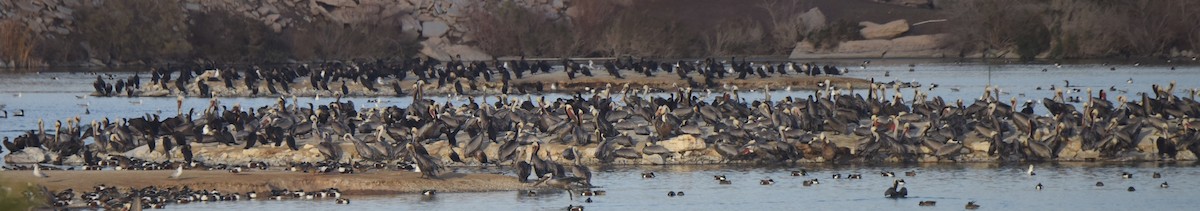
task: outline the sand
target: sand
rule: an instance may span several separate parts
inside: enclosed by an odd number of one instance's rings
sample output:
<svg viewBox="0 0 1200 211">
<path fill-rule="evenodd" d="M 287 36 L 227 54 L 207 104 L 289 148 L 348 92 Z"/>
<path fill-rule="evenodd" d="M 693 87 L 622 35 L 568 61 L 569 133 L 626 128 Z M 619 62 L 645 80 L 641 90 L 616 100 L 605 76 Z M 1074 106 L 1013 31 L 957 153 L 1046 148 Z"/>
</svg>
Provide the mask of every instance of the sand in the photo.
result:
<svg viewBox="0 0 1200 211">
<path fill-rule="evenodd" d="M 214 189 L 224 192 L 241 192 L 256 191 L 260 193 L 267 192 L 272 189 L 307 190 L 317 190 L 331 188 L 337 188 L 347 195 L 374 195 L 414 193 L 432 189 L 441 192 L 474 192 L 519 190 L 541 188 L 546 186 L 536 187 L 517 181 L 515 177 L 496 174 L 477 174 L 445 173 L 437 179 L 421 179 L 419 173 L 403 171 L 376 171 L 352 174 L 319 174 L 284 172 L 278 170 L 256 171 L 249 171 L 236 174 L 224 171 L 185 170 L 181 177 L 177 179 L 167 178 L 175 170 L 147 171 L 105 171 L 45 171 L 49 178 L 35 178 L 30 171 L 0 171 L 0 178 L 14 182 L 30 182 L 44 186 L 51 190 L 62 190 L 69 188 L 76 190 L 92 190 L 94 186 L 101 184 L 123 188 L 155 186 L 159 187 L 188 186 L 194 189 Z"/>
</svg>

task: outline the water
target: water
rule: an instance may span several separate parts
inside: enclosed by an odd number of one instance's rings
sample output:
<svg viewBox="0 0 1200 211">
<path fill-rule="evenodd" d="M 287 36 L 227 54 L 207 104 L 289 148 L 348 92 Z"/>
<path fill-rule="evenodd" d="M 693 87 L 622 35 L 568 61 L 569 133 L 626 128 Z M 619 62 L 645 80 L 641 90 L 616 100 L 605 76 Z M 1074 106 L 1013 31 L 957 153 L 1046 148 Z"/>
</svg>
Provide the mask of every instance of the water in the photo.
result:
<svg viewBox="0 0 1200 211">
<path fill-rule="evenodd" d="M 1025 164 L 944 164 L 913 166 L 820 165 L 785 167 L 698 166 L 694 165 L 616 167 L 596 171 L 594 182 L 609 193 L 605 196 L 593 196 L 594 203 L 584 203 L 580 197 L 571 201 L 566 192 L 543 192 L 536 196 L 524 196 L 515 191 L 472 193 L 442 193 L 430 199 L 416 194 L 387 196 L 353 197 L 352 205 L 337 205 L 331 200 L 299 201 L 246 201 L 174 205 L 167 208 L 189 210 L 242 209 L 285 210 L 306 209 L 332 210 L 347 207 L 374 209 L 427 210 L 559 210 L 570 204 L 584 204 L 589 210 L 648 210 L 815 209 L 820 210 L 843 209 L 855 210 L 899 208 L 916 209 L 918 200 L 938 200 L 937 210 L 959 210 L 968 201 L 976 201 L 986 209 L 1061 210 L 1187 210 L 1200 204 L 1188 197 L 1200 194 L 1200 169 L 1191 163 L 1175 164 L 1142 163 L 1092 164 L 1069 163 L 1065 164 L 1039 164 L 1037 176 L 1024 175 Z M 909 72 L 907 62 L 878 62 L 861 70 L 855 62 L 842 65 L 852 68 L 849 76 L 882 81 L 916 81 L 925 85 L 919 90 L 951 101 L 962 99 L 969 104 L 990 84 L 1001 89 L 1000 99 L 1016 98 L 1020 102 L 1054 96 L 1050 84 L 1062 89 L 1067 79 L 1079 89 L 1110 90 L 1109 100 L 1123 94 L 1134 98 L 1138 92 L 1148 92 L 1151 84 L 1177 83 L 1176 94 L 1186 96 L 1188 89 L 1200 88 L 1200 65 L 1177 66 L 1173 71 L 1169 65 L 1130 65 L 1072 64 L 1057 68 L 1050 64 L 988 65 L 921 61 Z M 137 117 L 147 113 L 159 113 L 168 117 L 176 112 L 176 98 L 87 98 L 96 75 L 66 72 L 6 73 L 0 76 L 0 102 L 11 118 L 0 119 L 0 136 L 14 137 L 28 130 L 37 130 L 37 118 L 44 119 L 49 130 L 54 121 L 79 116 L 85 123 L 107 117 L 113 119 Z M 908 199 L 886 199 L 881 196 L 893 179 L 879 176 L 881 170 L 895 171 L 902 176 L 904 171 L 917 170 L 918 177 L 905 177 L 910 194 Z M 275 104 L 275 98 L 221 98 L 223 105 L 261 106 Z M 409 104 L 409 98 L 347 98 L 361 107 L 374 107 L 368 100 L 380 100 L 382 106 Z M 204 110 L 209 99 L 187 98 L 182 109 Z M 788 92 L 776 90 L 771 93 L 774 99 L 790 96 L 803 98 L 813 93 L 804 91 Z M 828 177 L 835 173 L 865 175 L 863 180 L 833 180 Z M 331 98 L 299 98 L 300 104 L 324 104 L 335 100 Z M 719 185 L 711 176 L 724 174 L 734 181 L 733 185 Z M 791 177 L 789 171 L 805 167 L 811 174 L 805 178 Z M 820 177 L 822 184 L 803 188 L 801 180 Z M 771 186 L 758 185 L 758 179 L 774 178 L 778 183 Z M 639 177 L 642 171 L 654 171 L 658 177 L 646 180 Z M 667 191 L 685 191 L 685 197 L 666 197 Z M 748 99 L 759 99 L 762 92 L 747 92 L 742 95 Z M 1120 179 L 1121 171 L 1135 173 L 1135 179 Z M 1150 179 L 1150 172 L 1162 172 L 1164 179 Z M 11 117 L 18 109 L 25 109 L 26 117 Z M 468 172 L 493 172 L 498 170 L 466 169 L 456 170 Z M 1171 189 L 1157 188 L 1162 181 L 1170 182 Z M 905 99 L 911 99 L 913 90 L 902 90 Z M 1035 191 L 1033 185 L 1043 183 L 1046 190 Z M 1086 93 L 1070 92 L 1066 96 L 1082 96 Z M 1107 186 L 1094 187 L 1096 181 L 1103 181 Z M 1044 107 L 1036 106 L 1037 113 L 1045 113 Z M 120 79 L 132 73 L 116 73 Z M 1126 192 L 1131 185 L 1137 192 Z M 939 88 L 929 89 L 931 84 L 938 84 Z"/>
<path fill-rule="evenodd" d="M 807 209 L 818 210 L 917 209 L 919 201 L 932 200 L 938 202 L 937 206 L 922 209 L 941 210 L 961 210 L 968 201 L 975 201 L 985 209 L 1054 210 L 1189 210 L 1200 205 L 1200 201 L 1192 200 L 1200 183 L 1200 169 L 1192 164 L 1125 163 L 1107 164 L 1082 163 L 1038 164 L 1036 176 L 1025 175 L 1027 164 L 935 164 L 903 166 L 841 165 L 837 166 L 817 164 L 785 167 L 748 167 L 721 165 L 699 165 L 616 167 L 609 172 L 597 172 L 593 182 L 609 192 L 604 196 L 592 196 L 593 203 L 582 202 L 586 197 L 571 199 L 566 192 L 541 193 L 537 196 L 523 196 L 517 191 L 473 193 L 441 193 L 433 197 L 425 197 L 419 194 L 366 197 L 352 197 L 352 205 L 339 205 L 330 200 L 296 201 L 249 201 L 202 203 L 167 207 L 180 210 L 212 210 L 261 208 L 275 210 L 286 210 L 303 208 L 329 210 L 347 207 L 368 209 L 413 210 L 560 210 L 571 204 L 583 205 L 590 210 L 784 210 Z M 883 198 L 883 191 L 892 184 L 893 179 L 905 179 L 910 198 L 902 199 Z M 830 179 L 834 173 L 864 175 L 862 180 Z M 719 185 L 712 175 L 726 175 L 734 184 Z M 789 171 L 806 168 L 810 176 L 792 177 Z M 801 181 L 818 177 L 821 183 L 806 188 Z M 652 170 L 658 177 L 651 179 L 642 179 L 640 173 Z M 687 196 L 667 197 L 667 191 L 684 191 Z M 759 179 L 772 178 L 777 183 L 767 186 L 759 184 Z M 894 178 L 880 176 L 880 171 L 894 171 L 898 175 Z M 1134 179 L 1122 179 L 1119 174 L 1124 171 L 1134 173 Z M 1164 178 L 1151 179 L 1152 172 L 1161 172 Z M 1170 189 L 1158 188 L 1163 181 L 1170 182 Z M 1033 187 L 1040 182 L 1046 187 L 1040 192 Z M 917 171 L 914 177 L 903 176 L 905 171 Z M 1105 182 L 1105 187 L 1094 187 L 1097 181 Z M 1137 188 L 1135 192 L 1125 191 L 1130 186 Z"/>
</svg>

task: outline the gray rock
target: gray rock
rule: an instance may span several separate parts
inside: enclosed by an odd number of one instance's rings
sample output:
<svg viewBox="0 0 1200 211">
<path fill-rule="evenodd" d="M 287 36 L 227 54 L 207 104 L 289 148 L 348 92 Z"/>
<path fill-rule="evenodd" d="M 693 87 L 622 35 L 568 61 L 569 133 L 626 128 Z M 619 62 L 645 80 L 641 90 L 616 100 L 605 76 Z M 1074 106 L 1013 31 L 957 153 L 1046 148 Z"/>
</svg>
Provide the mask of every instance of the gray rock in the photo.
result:
<svg viewBox="0 0 1200 211">
<path fill-rule="evenodd" d="M 865 27 L 859 31 L 865 39 L 891 39 L 909 30 L 909 23 L 904 19 L 900 19 L 883 24 L 878 24 L 867 21 L 862 22 L 858 25 Z"/>
<path fill-rule="evenodd" d="M 422 26 L 422 32 L 424 37 L 436 37 L 441 36 L 446 33 L 449 29 L 449 25 L 443 22 L 439 21 L 434 21 L 430 22 L 424 22 Z"/>
<path fill-rule="evenodd" d="M 19 0 L 21 1 L 16 1 L 16 6 L 23 11 L 33 13 L 39 13 L 43 7 L 35 1 L 31 0 Z"/>
<path fill-rule="evenodd" d="M 186 3 L 182 5 L 184 9 L 190 11 L 201 11 L 202 7 L 200 4 L 194 3 Z"/>
<path fill-rule="evenodd" d="M 50 159 L 50 154 L 44 150 L 40 148 L 26 148 L 18 152 L 13 152 L 9 154 L 4 157 L 5 162 L 10 164 L 17 163 L 39 163 L 51 160 Z"/>
<path fill-rule="evenodd" d="M 819 8 L 814 7 L 808 11 L 799 15 L 804 24 L 805 28 L 805 33 L 824 28 L 826 25 L 827 18 L 826 17 Z"/>
<path fill-rule="evenodd" d="M 343 7 L 349 7 L 356 6 L 359 4 L 354 0 L 318 0 L 314 1 L 317 2 L 334 6 Z"/>
</svg>

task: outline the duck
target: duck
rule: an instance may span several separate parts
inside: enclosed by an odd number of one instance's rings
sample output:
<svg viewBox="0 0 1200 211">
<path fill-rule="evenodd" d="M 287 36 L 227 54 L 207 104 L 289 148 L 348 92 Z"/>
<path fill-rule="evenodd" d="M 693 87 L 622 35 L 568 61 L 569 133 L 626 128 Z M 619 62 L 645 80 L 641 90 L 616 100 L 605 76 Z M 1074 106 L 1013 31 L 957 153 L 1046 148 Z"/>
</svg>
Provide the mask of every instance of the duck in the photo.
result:
<svg viewBox="0 0 1200 211">
<path fill-rule="evenodd" d="M 1043 189 L 1043 185 L 1040 183 L 1038 183 L 1035 187 L 1036 190 L 1041 190 Z"/>
<path fill-rule="evenodd" d="M 976 204 L 975 201 L 970 201 L 963 207 L 966 209 L 970 210 L 974 210 L 980 208 L 980 205 Z"/>
<path fill-rule="evenodd" d="M 765 180 L 760 180 L 760 184 L 763 185 L 771 185 L 775 183 L 776 182 L 772 179 L 763 179 Z"/>
<path fill-rule="evenodd" d="M 807 174 L 806 170 L 802 169 L 797 171 L 792 171 L 791 174 L 793 176 L 807 176 Z"/>
<path fill-rule="evenodd" d="M 1152 174 L 1152 178 L 1161 178 L 1161 174 L 1159 172 L 1155 172 Z"/>
<path fill-rule="evenodd" d="M 655 173 L 653 172 L 645 172 L 641 174 L 641 175 L 643 179 L 648 179 L 655 178 Z"/>
<path fill-rule="evenodd" d="M 810 179 L 812 180 L 807 180 L 803 181 L 802 185 L 805 186 L 809 186 L 817 184 L 819 184 L 819 181 L 816 179 Z"/>
<path fill-rule="evenodd" d="M 1164 182 L 1160 184 L 1160 188 L 1169 188 L 1169 184 L 1166 182 Z"/>
<path fill-rule="evenodd" d="M 350 200 L 347 198 L 339 198 L 335 200 L 336 202 L 336 204 L 350 204 Z"/>
<path fill-rule="evenodd" d="M 835 174 L 830 177 L 833 179 L 841 179 L 842 177 L 842 175 L 840 174 Z"/>
<path fill-rule="evenodd" d="M 585 203 L 592 203 L 593 201 L 591 197 L 587 197 L 589 198 L 586 198 Z"/>
<path fill-rule="evenodd" d="M 862 179 L 862 175 L 860 174 L 850 174 L 848 177 L 848 179 Z"/>
<path fill-rule="evenodd" d="M 1132 186 L 1131 186 L 1127 188 L 1127 191 L 1130 192 L 1134 192 L 1136 189 Z"/>
<path fill-rule="evenodd" d="M 676 196 L 676 192 L 672 191 L 669 191 L 667 194 L 667 196 L 671 197 L 675 197 Z"/>
<path fill-rule="evenodd" d="M 436 195 L 436 190 L 423 190 L 422 193 L 422 195 L 427 196 L 431 196 Z"/>
<path fill-rule="evenodd" d="M 1104 186 L 1104 183 L 1103 183 L 1099 181 L 1095 183 L 1095 186 L 1100 187 Z"/>
<path fill-rule="evenodd" d="M 718 180 L 719 184 L 724 185 L 730 185 L 733 183 L 729 180 Z"/>
<path fill-rule="evenodd" d="M 881 176 L 886 177 L 894 177 L 895 175 L 895 173 L 890 171 L 883 171 L 882 173 L 881 171 Z"/>
<path fill-rule="evenodd" d="M 678 196 L 683 196 L 686 194 L 682 191 L 677 191 L 676 194 Z"/>
<path fill-rule="evenodd" d="M 914 171 L 906 171 L 905 174 L 905 176 L 911 177 L 916 176 L 916 172 Z"/>
<path fill-rule="evenodd" d="M 1126 172 L 1122 172 L 1121 175 L 1121 177 L 1125 179 L 1129 179 L 1133 178 L 1133 174 Z"/>
<path fill-rule="evenodd" d="M 934 206 L 936 205 L 936 201 L 921 201 L 917 204 L 920 206 Z"/>
<path fill-rule="evenodd" d="M 714 175 L 714 180 L 727 180 L 727 177 L 724 175 Z"/>
</svg>

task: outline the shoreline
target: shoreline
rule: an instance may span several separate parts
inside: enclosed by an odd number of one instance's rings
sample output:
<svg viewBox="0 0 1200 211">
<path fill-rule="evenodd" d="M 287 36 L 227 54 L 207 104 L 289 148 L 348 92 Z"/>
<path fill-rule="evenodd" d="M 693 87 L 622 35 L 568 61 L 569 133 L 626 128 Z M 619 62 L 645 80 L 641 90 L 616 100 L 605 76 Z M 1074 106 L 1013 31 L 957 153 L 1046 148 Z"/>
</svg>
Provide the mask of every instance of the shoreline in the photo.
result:
<svg viewBox="0 0 1200 211">
<path fill-rule="evenodd" d="M 33 177 L 30 171 L 0 171 L 0 177 L 11 182 L 26 182 L 41 185 L 52 191 L 71 189 L 79 191 L 88 191 L 101 184 L 111 187 L 127 188 L 132 187 L 138 188 L 154 186 L 160 188 L 184 186 L 199 190 L 218 190 L 231 193 L 235 192 L 242 193 L 253 191 L 263 194 L 273 189 L 304 190 L 318 190 L 337 188 L 347 195 L 361 196 L 418 193 L 424 190 L 436 190 L 440 192 L 479 192 L 542 189 L 547 186 L 535 187 L 531 184 L 521 183 L 514 176 L 480 173 L 475 174 L 453 173 L 443 173 L 436 179 L 419 178 L 420 173 L 414 172 L 385 170 L 351 174 L 319 174 L 288 172 L 273 169 L 264 171 L 250 170 L 236 174 L 221 170 L 185 170 L 179 179 L 167 179 L 175 170 L 135 171 L 116 171 L 112 170 L 98 171 L 44 171 L 51 177 L 41 179 Z"/>
</svg>

